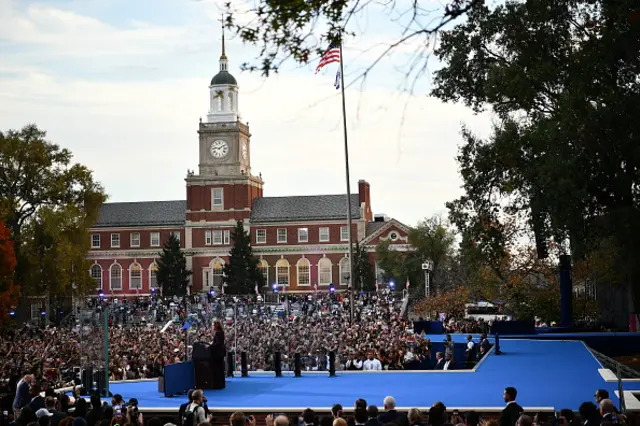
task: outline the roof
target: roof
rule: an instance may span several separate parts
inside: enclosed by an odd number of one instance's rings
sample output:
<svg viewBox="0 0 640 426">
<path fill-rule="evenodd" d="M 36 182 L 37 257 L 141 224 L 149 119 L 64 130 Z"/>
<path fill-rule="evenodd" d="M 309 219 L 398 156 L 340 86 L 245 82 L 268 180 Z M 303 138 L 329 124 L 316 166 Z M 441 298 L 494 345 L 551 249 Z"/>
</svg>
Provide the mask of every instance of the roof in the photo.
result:
<svg viewBox="0 0 640 426">
<path fill-rule="evenodd" d="M 105 203 L 101 208 L 98 221 L 96 222 L 95 227 L 139 226 L 151 226 L 184 225 L 186 218 L 186 200 L 174 200 L 172 201 L 157 201 Z"/>
<path fill-rule="evenodd" d="M 366 231 L 365 236 L 369 236 L 373 234 L 388 223 L 389 222 L 378 222 L 374 221 L 372 222 L 368 222 L 366 225 Z"/>
<path fill-rule="evenodd" d="M 216 85 L 237 85 L 237 82 L 234 76 L 229 73 L 229 72 L 224 70 L 222 71 L 221 71 L 213 77 L 210 84 L 211 86 Z"/>
<path fill-rule="evenodd" d="M 282 197 L 266 197 L 255 199 L 252 206 L 251 217 L 251 222 L 271 222 L 317 220 L 341 220 L 346 218 L 346 194 L 339 195 L 298 196 Z M 353 219 L 360 219 L 360 206 L 358 194 L 352 194 L 350 200 L 351 214 Z"/>
</svg>

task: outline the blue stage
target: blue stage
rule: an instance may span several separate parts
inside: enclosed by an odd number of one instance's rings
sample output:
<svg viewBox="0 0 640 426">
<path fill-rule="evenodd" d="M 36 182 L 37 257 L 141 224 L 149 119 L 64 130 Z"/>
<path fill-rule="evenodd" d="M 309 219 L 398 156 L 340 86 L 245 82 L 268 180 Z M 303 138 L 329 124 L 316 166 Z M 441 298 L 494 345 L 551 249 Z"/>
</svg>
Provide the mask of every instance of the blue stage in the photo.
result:
<svg viewBox="0 0 640 426">
<path fill-rule="evenodd" d="M 304 373 L 302 378 L 287 376 L 276 379 L 273 372 L 250 373 L 248 378 L 228 378 L 226 390 L 205 391 L 211 411 L 232 411 L 239 409 L 259 412 L 300 411 L 308 407 L 326 410 L 336 403 L 351 408 L 356 398 L 365 398 L 368 403 L 380 406 L 386 395 L 394 396 L 400 409 L 416 408 L 427 409 L 436 401 L 442 401 L 450 409 L 486 411 L 499 411 L 505 406 L 502 398 L 504 387 L 513 386 L 518 389 L 518 401 L 528 412 L 557 410 L 567 408 L 576 410 L 582 402 L 592 401 L 595 389 L 607 389 L 616 404 L 617 382 L 605 381 L 599 372 L 602 367 L 582 341 L 532 340 L 504 339 L 500 344 L 503 355 L 497 356 L 493 350 L 473 371 L 359 372 L 338 372 L 336 377 L 328 377 L 328 373 Z M 183 396 L 168 398 L 157 392 L 157 381 L 111 383 L 110 389 L 113 394 L 119 393 L 126 399 L 133 397 L 138 399 L 141 410 L 174 412 L 187 398 Z M 640 390 L 640 382 L 625 383 L 624 390 Z M 433 341 L 442 341 L 443 335 L 431 336 Z M 456 342 L 466 336 L 456 336 Z"/>
</svg>

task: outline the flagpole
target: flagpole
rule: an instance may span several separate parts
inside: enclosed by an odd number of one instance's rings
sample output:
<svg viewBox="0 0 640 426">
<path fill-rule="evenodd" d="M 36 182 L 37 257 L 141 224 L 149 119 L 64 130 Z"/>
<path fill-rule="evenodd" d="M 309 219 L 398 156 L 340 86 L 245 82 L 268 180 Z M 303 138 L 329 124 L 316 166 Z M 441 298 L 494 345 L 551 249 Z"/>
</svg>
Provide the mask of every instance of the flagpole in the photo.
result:
<svg viewBox="0 0 640 426">
<path fill-rule="evenodd" d="M 345 162 L 346 185 L 347 199 L 347 216 L 348 236 L 350 273 L 348 283 L 349 287 L 350 309 L 350 321 L 353 322 L 354 318 L 354 308 L 355 304 L 353 279 L 354 275 L 353 242 L 352 229 L 351 200 L 350 179 L 349 154 L 348 143 L 347 120 L 346 109 L 345 92 L 344 75 L 342 39 L 339 44 L 340 62 L 340 83 L 342 99 L 343 130 L 344 138 Z"/>
</svg>

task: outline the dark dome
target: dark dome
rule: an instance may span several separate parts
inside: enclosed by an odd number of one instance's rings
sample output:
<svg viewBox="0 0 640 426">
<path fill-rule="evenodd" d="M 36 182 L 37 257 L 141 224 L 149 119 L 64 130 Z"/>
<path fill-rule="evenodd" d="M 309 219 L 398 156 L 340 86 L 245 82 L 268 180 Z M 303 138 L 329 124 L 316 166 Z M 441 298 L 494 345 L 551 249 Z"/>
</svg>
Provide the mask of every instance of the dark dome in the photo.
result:
<svg viewBox="0 0 640 426">
<path fill-rule="evenodd" d="M 213 77 L 210 85 L 237 85 L 237 82 L 235 78 L 227 71 L 221 71 Z"/>
</svg>

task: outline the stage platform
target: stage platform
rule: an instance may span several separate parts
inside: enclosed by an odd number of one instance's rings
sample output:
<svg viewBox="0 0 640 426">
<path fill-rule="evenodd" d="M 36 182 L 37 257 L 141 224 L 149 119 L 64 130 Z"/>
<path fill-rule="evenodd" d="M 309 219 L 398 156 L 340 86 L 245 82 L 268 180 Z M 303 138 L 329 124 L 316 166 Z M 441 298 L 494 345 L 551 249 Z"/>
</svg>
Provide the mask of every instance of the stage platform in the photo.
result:
<svg viewBox="0 0 640 426">
<path fill-rule="evenodd" d="M 362 398 L 381 407 L 384 397 L 388 395 L 395 397 L 399 409 L 419 408 L 426 410 L 436 401 L 442 401 L 450 409 L 495 413 L 504 409 L 503 391 L 508 385 L 518 388 L 518 401 L 528 412 L 549 411 L 567 408 L 577 410 L 581 402 L 592 401 L 595 389 L 607 389 L 616 403 L 617 382 L 611 379 L 611 372 L 604 369 L 582 341 L 501 339 L 502 355 L 496 355 L 493 349 L 474 370 L 428 371 L 337 372 L 337 377 L 329 377 L 327 372 L 303 372 L 303 377 L 297 378 L 287 374 L 279 379 L 271 372 L 250 372 L 248 378 L 228 378 L 226 390 L 205 390 L 211 412 L 230 412 L 238 410 L 257 413 L 281 412 L 298 413 L 308 407 L 321 411 L 328 410 L 335 402 L 347 407 L 352 407 L 355 399 Z M 120 394 L 126 399 L 136 397 L 142 412 L 175 413 L 181 403 L 186 402 L 186 397 L 165 398 L 163 394 L 158 393 L 156 380 L 132 382 L 114 382 L 109 385 L 112 394 Z M 631 393 L 640 391 L 640 381 L 628 380 L 624 384 L 627 407 L 632 410 L 640 410 L 640 403 Z M 457 334 L 453 340 L 460 342 L 467 336 Z M 442 340 L 443 335 L 437 335 L 437 339 Z"/>
</svg>

